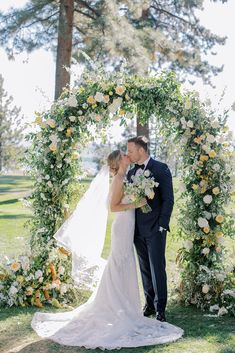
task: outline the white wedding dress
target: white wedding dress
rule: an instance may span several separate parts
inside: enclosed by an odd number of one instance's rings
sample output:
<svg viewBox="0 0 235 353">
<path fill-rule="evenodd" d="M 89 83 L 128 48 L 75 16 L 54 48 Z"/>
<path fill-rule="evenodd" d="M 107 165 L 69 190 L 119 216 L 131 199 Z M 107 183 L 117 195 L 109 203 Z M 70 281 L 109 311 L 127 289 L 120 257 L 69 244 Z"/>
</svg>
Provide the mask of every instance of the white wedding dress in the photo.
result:
<svg viewBox="0 0 235 353">
<path fill-rule="evenodd" d="M 71 346 L 79 346 L 88 348 L 113 349 L 118 349 L 124 347 L 135 347 L 160 344 L 177 340 L 183 335 L 183 330 L 171 324 L 144 317 L 142 313 L 138 286 L 136 265 L 133 241 L 135 221 L 135 214 L 134 210 L 130 210 L 117 213 L 112 225 L 111 240 L 111 251 L 100 282 L 96 291 L 86 303 L 77 308 L 72 311 L 63 313 L 41 313 L 37 312 L 34 316 L 32 322 L 32 326 L 39 336 L 50 339 L 61 344 Z"/>
</svg>

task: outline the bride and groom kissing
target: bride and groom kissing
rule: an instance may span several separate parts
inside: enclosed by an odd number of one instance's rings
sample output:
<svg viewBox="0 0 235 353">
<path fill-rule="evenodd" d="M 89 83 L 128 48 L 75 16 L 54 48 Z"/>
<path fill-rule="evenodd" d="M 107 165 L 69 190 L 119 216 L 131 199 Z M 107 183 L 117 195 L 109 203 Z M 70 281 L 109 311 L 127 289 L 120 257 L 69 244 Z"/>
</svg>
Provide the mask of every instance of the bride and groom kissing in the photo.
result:
<svg viewBox="0 0 235 353">
<path fill-rule="evenodd" d="M 50 339 L 63 345 L 105 349 L 115 349 L 125 347 L 137 347 L 158 344 L 175 341 L 183 335 L 183 329 L 166 322 L 165 311 L 167 300 L 167 283 L 165 254 L 166 238 L 174 202 L 172 179 L 170 171 L 167 165 L 151 158 L 148 149 L 148 142 L 146 138 L 141 136 L 128 139 L 126 154 L 118 150 L 112 152 L 107 159 L 108 168 L 113 176 L 112 182 L 108 190 L 101 187 L 102 181 L 107 179 L 107 168 L 100 171 L 94 181 L 98 185 L 97 192 L 88 197 L 90 205 L 103 189 L 102 196 L 108 191 L 108 201 L 110 210 L 116 215 L 112 224 L 111 235 L 111 251 L 98 286 L 89 300 L 84 304 L 69 312 L 52 314 L 53 313 L 35 313 L 32 322 L 32 326 L 39 336 Z M 151 199 L 144 197 L 134 203 L 125 193 L 125 181 L 131 183 L 136 176 L 142 175 L 147 171 L 159 186 L 154 188 L 154 195 Z M 137 254 L 142 280 L 145 298 L 145 305 L 142 311 L 139 291 L 134 246 Z M 70 233 L 65 233 L 63 225 L 54 237 L 60 243 L 62 239 L 64 244 L 69 244 L 72 254 Z M 104 198 L 99 198 L 98 218 L 102 218 L 102 204 L 105 204 Z M 151 207 L 151 211 L 147 213 L 142 212 L 142 207 L 147 204 Z M 92 237 L 97 237 L 93 230 Z M 73 222 L 73 218 L 66 223 Z M 130 168 L 131 163 L 135 166 Z"/>
</svg>

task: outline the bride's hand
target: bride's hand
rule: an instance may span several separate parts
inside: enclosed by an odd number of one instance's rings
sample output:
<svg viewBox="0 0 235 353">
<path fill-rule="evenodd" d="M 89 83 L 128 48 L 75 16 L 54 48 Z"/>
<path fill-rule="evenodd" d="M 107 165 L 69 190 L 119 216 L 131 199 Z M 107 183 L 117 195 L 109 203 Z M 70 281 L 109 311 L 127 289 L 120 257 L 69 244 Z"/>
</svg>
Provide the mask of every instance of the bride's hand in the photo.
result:
<svg viewBox="0 0 235 353">
<path fill-rule="evenodd" d="M 144 198 L 141 200 L 140 201 L 136 206 L 136 208 L 140 208 L 147 204 L 147 202 L 146 198 Z"/>
</svg>

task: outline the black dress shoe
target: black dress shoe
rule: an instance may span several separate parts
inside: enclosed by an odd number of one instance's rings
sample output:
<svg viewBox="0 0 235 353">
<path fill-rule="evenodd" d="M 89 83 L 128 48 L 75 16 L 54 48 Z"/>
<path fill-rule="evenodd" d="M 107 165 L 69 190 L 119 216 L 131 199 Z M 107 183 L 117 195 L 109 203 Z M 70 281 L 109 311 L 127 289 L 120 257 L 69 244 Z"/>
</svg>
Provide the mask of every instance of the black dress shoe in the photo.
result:
<svg viewBox="0 0 235 353">
<path fill-rule="evenodd" d="M 155 309 L 153 308 L 151 308 L 147 305 L 145 305 L 143 309 L 143 315 L 147 317 L 152 316 L 150 315 L 155 315 L 156 313 Z"/>
<path fill-rule="evenodd" d="M 165 322 L 166 320 L 165 313 L 163 312 L 158 312 L 156 318 L 158 321 Z"/>
</svg>

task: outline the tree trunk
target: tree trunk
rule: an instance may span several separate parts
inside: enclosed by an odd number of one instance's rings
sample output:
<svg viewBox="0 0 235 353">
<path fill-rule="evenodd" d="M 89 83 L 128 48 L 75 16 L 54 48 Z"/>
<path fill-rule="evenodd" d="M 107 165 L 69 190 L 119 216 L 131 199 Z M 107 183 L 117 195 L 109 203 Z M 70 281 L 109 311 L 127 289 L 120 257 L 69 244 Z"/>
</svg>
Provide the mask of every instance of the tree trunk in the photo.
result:
<svg viewBox="0 0 235 353">
<path fill-rule="evenodd" d="M 57 48 L 56 67 L 56 71 L 55 94 L 55 100 L 61 95 L 63 89 L 66 85 L 70 83 L 70 74 L 64 67 L 70 68 L 71 63 L 72 47 L 72 35 L 73 27 L 74 5 L 74 0 L 60 0 L 60 9 L 58 29 L 58 41 Z"/>
<path fill-rule="evenodd" d="M 139 120 L 137 116 L 137 136 L 145 136 L 148 140 L 149 138 L 149 124 L 148 122 L 143 125 L 141 125 Z"/>
</svg>

